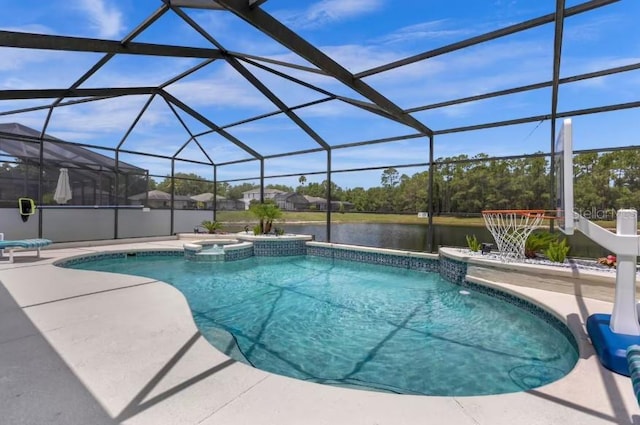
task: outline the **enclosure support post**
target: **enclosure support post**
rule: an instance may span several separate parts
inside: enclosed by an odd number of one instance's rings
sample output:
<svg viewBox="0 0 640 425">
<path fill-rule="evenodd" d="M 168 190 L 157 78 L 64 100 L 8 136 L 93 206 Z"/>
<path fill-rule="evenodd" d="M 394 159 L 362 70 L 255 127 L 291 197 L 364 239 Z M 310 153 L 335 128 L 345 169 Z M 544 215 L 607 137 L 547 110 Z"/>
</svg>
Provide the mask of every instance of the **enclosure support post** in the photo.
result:
<svg viewBox="0 0 640 425">
<path fill-rule="evenodd" d="M 264 203 L 264 158 L 260 158 L 260 203 Z"/>
<path fill-rule="evenodd" d="M 119 149 L 116 149 L 115 154 L 115 188 L 114 204 L 116 207 L 114 211 L 114 239 L 118 239 L 118 231 L 119 209 L 119 185 L 120 181 L 119 174 Z M 99 191 L 103 190 L 102 189 L 101 181 L 99 185 Z M 103 198 L 100 191 L 100 198 Z M 95 199 L 95 192 L 94 197 Z"/>
<path fill-rule="evenodd" d="M 557 205 L 557 194 L 555 170 L 556 163 L 555 158 L 555 131 L 556 127 L 555 124 L 555 120 L 551 120 L 551 134 L 550 163 L 549 176 L 550 202 L 549 209 L 552 211 L 556 211 Z M 549 231 L 552 232 L 554 231 L 554 220 L 549 220 Z"/>
<path fill-rule="evenodd" d="M 45 134 L 53 112 L 53 108 L 49 108 L 42 131 L 40 135 L 39 141 L 40 143 L 39 148 L 39 161 L 38 188 L 38 197 L 37 204 L 42 206 L 43 200 L 43 184 L 44 162 L 44 140 Z M 43 209 L 40 209 L 38 215 L 38 238 L 43 238 Z"/>
<path fill-rule="evenodd" d="M 170 235 L 174 234 L 174 204 L 175 181 L 175 158 L 171 158 L 171 184 L 170 201 L 171 205 L 170 206 Z"/>
<path fill-rule="evenodd" d="M 429 139 L 429 163 L 428 186 L 428 217 L 427 240 L 427 252 L 433 252 L 434 248 L 433 216 L 434 209 L 433 204 L 434 169 L 434 136 L 430 134 Z"/>
<path fill-rule="evenodd" d="M 213 168 L 213 181 L 214 185 L 213 190 L 213 221 L 216 221 L 217 213 L 217 167 L 214 163 Z"/>
<path fill-rule="evenodd" d="M 332 207 L 331 178 L 332 163 L 331 150 L 327 149 L 327 183 L 326 194 L 327 202 L 326 225 L 326 242 L 331 243 L 331 211 Z"/>
<path fill-rule="evenodd" d="M 551 124 L 551 152 L 550 173 L 551 179 L 550 186 L 551 202 L 553 203 L 550 209 L 555 210 L 557 206 L 554 201 L 556 198 L 554 172 L 555 160 L 554 162 L 555 150 L 555 143 L 554 145 L 555 136 L 558 100 L 560 73 L 560 68 L 562 56 L 563 35 L 563 31 L 565 15 L 565 0 L 556 0 L 554 35 L 554 51 L 553 64 L 552 87 L 551 112 L 550 116 Z M 550 231 L 554 232 L 554 220 L 550 220 Z"/>
</svg>

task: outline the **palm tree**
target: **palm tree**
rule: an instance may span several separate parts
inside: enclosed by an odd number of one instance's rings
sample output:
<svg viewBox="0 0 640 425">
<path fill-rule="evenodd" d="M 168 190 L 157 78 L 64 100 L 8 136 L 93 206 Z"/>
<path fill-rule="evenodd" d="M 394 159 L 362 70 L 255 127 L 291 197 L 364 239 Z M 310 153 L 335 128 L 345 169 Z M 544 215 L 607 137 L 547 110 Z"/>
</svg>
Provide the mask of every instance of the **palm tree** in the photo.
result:
<svg viewBox="0 0 640 425">
<path fill-rule="evenodd" d="M 307 181 L 307 180 L 306 176 L 302 175 L 301 175 L 298 180 L 300 185 L 296 189 L 296 193 L 301 194 L 306 194 L 305 185 Z"/>
<path fill-rule="evenodd" d="M 210 234 L 216 233 L 216 231 L 222 228 L 222 224 L 220 222 L 214 221 L 206 220 L 201 223 L 201 227 L 205 228 Z"/>
<path fill-rule="evenodd" d="M 279 207 L 272 202 L 268 202 L 264 203 L 255 203 L 251 205 L 249 209 L 260 221 L 260 225 L 261 233 L 266 234 L 270 232 L 274 220 L 281 218 L 283 214 Z"/>
</svg>

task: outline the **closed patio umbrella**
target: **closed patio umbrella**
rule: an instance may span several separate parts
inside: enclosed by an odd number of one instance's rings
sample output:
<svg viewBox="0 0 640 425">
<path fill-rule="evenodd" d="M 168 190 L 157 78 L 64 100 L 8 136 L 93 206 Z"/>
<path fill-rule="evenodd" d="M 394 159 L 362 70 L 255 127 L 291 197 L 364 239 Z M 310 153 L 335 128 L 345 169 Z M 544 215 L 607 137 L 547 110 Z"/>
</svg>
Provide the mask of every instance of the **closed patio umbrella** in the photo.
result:
<svg viewBox="0 0 640 425">
<path fill-rule="evenodd" d="M 70 185 L 69 180 L 68 169 L 64 168 L 61 168 L 54 196 L 54 200 L 59 204 L 64 204 L 72 199 L 72 194 Z"/>
</svg>

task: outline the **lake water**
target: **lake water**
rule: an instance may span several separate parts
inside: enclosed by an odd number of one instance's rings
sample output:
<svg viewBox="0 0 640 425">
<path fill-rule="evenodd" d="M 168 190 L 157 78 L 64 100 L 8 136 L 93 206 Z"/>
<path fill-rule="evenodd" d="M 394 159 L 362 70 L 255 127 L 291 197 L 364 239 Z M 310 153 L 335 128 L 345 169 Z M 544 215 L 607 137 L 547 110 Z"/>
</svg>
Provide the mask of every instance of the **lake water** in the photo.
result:
<svg viewBox="0 0 640 425">
<path fill-rule="evenodd" d="M 331 225 L 331 242 L 356 245 L 416 251 L 427 251 L 427 232 L 428 226 L 424 224 L 335 224 Z M 477 226 L 450 226 L 434 225 L 434 247 L 443 246 L 454 246 L 467 247 L 466 235 L 475 235 L 480 242 L 496 243 L 490 233 L 485 227 Z M 574 235 L 568 237 L 568 242 L 571 248 L 569 255 L 573 257 L 594 258 L 606 256 L 610 253 L 577 231 Z M 285 224 L 283 226 L 287 233 L 307 234 L 314 235 L 316 241 L 326 242 L 326 230 L 324 224 Z"/>
</svg>

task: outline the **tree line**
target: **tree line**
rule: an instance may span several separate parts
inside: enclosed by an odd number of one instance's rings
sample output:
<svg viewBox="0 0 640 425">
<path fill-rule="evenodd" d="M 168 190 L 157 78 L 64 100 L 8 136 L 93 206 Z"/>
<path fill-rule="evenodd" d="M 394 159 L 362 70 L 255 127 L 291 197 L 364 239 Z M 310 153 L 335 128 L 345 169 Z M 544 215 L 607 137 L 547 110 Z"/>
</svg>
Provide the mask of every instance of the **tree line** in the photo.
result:
<svg viewBox="0 0 640 425">
<path fill-rule="evenodd" d="M 549 209 L 551 204 L 550 160 L 542 155 L 522 158 L 492 159 L 484 153 L 471 157 L 464 155 L 437 159 L 433 177 L 433 207 L 435 214 L 459 214 L 478 213 L 486 209 Z M 640 207 L 640 150 L 625 150 L 601 153 L 582 153 L 574 156 L 574 202 L 576 209 L 588 211 L 596 210 L 600 211 Z M 428 210 L 428 170 L 411 175 L 401 174 L 396 168 L 387 168 L 382 172 L 379 186 L 367 188 L 357 187 L 344 189 L 331 182 L 332 200 L 352 203 L 355 212 L 415 213 Z M 326 198 L 328 181 L 307 183 L 306 176 L 301 175 L 297 187 L 271 184 L 265 187 L 307 195 Z M 212 191 L 212 184 L 204 182 L 197 175 L 181 174 L 175 181 L 175 194 L 191 194 Z M 242 199 L 242 192 L 258 187 L 249 183 L 237 185 L 218 183 L 218 194 L 230 199 Z M 155 189 L 170 191 L 170 178 L 154 185 Z"/>
</svg>

